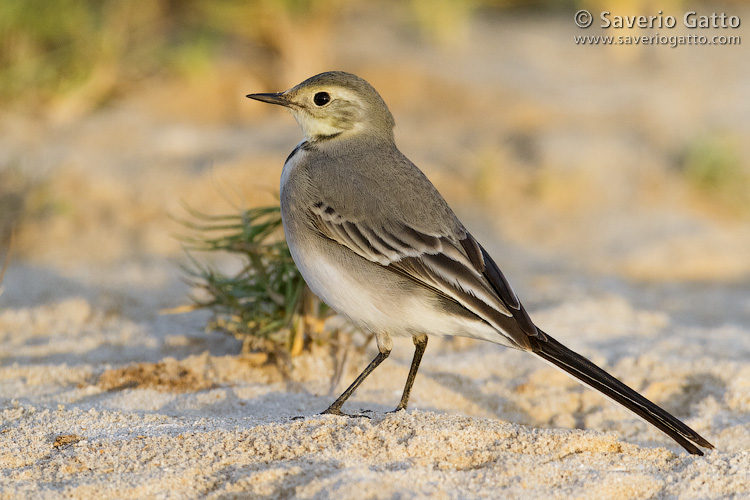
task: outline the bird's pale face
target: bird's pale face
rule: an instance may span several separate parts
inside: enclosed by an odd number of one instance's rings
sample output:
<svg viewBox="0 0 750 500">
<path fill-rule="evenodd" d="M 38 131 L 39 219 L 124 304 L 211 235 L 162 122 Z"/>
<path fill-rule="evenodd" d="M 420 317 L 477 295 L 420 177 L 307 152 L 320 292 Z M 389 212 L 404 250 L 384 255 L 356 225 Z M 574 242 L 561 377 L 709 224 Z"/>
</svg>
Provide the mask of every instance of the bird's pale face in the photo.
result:
<svg viewBox="0 0 750 500">
<path fill-rule="evenodd" d="M 287 107 L 303 130 L 307 140 L 316 140 L 334 137 L 345 133 L 352 134 L 365 129 L 367 124 L 367 102 L 352 89 L 331 85 L 325 86 L 297 86 L 283 93 L 271 94 L 252 94 L 255 99 Z"/>
<path fill-rule="evenodd" d="M 342 87 L 328 86 L 329 87 L 290 89 L 290 109 L 294 117 L 301 127 L 308 139 L 317 139 L 335 136 L 345 133 L 355 133 L 366 126 L 366 104 L 356 92 Z"/>
<path fill-rule="evenodd" d="M 377 137 L 381 140 L 392 142 L 394 122 L 388 107 L 374 88 L 365 81 L 354 75 L 342 72 L 327 72 L 315 76 L 284 92 L 252 94 L 247 96 L 257 100 L 287 107 L 303 130 L 307 140 L 314 141 L 335 138 L 357 137 L 367 135 Z M 335 144 L 342 144 L 339 140 Z"/>
</svg>

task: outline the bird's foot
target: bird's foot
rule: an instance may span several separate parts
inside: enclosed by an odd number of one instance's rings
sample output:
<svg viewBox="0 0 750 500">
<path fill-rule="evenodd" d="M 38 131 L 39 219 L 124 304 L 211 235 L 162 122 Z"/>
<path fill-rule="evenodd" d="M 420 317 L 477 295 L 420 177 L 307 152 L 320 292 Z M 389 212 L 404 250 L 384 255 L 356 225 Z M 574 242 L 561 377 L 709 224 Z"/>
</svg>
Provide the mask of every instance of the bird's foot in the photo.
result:
<svg viewBox="0 0 750 500">
<path fill-rule="evenodd" d="M 329 407 L 329 408 L 322 412 L 321 415 L 325 415 L 326 414 L 342 416 L 353 418 L 371 418 L 370 416 L 363 414 L 367 412 L 371 412 L 371 410 L 364 410 L 363 412 L 362 414 L 348 414 L 343 412 L 337 408 L 333 408 Z"/>
</svg>

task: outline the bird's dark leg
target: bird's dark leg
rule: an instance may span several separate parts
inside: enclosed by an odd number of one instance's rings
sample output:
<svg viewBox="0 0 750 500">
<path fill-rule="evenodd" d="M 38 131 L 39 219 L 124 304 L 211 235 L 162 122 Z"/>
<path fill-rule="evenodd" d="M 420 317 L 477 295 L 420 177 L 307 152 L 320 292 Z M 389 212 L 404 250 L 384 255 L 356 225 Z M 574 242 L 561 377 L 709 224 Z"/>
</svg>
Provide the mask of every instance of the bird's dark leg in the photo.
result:
<svg viewBox="0 0 750 500">
<path fill-rule="evenodd" d="M 354 392 L 369 374 L 384 360 L 389 356 L 390 350 L 384 351 L 386 352 L 380 351 L 378 354 L 348 388 L 340 395 L 338 399 L 325 410 L 322 414 L 328 414 L 350 416 L 355 416 L 346 414 L 341 411 L 341 407 Z"/>
<path fill-rule="evenodd" d="M 409 373 L 406 382 L 400 402 L 394 411 L 395 412 L 406 409 L 411 390 L 423 355 L 425 351 L 428 339 L 426 334 L 421 334 L 421 335 L 413 337 L 413 342 L 415 346 L 415 350 Z"/>
</svg>

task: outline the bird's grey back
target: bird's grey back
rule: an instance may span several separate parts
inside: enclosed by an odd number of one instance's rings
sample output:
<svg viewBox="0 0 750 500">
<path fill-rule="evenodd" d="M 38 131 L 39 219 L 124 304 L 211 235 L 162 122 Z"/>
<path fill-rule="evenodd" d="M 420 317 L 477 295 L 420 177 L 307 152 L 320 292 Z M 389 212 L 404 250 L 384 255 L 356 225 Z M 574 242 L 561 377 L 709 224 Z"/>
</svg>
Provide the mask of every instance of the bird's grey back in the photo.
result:
<svg viewBox="0 0 750 500">
<path fill-rule="evenodd" d="M 332 206 L 337 212 L 350 221 L 382 221 L 384 226 L 396 227 L 406 225 L 431 236 L 446 236 L 457 239 L 465 237 L 466 231 L 441 195 L 423 173 L 390 142 L 358 140 L 355 144 L 343 144 L 333 150 L 327 150 L 323 144 L 311 146 L 302 163 L 297 166 L 301 175 L 309 176 L 309 202 L 323 202 Z"/>
</svg>

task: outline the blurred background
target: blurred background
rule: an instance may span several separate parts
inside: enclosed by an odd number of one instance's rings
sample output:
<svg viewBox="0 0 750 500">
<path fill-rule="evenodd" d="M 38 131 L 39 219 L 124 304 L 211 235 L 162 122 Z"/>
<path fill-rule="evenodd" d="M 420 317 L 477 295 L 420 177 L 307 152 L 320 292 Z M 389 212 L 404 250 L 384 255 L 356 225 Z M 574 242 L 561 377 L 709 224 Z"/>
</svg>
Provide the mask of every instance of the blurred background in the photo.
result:
<svg viewBox="0 0 750 500">
<path fill-rule="evenodd" d="M 617 295 L 640 307 L 667 311 L 680 324 L 750 323 L 750 12 L 748 2 L 616 1 L 525 2 L 510 0 L 318 0 L 3 0 L 0 5 L 0 252 L 7 265 L 0 296 L 0 308 L 37 306 L 82 296 L 96 309 L 160 324 L 159 309 L 185 304 L 188 287 L 181 279 L 182 248 L 176 237 L 187 206 L 209 213 L 232 213 L 251 206 L 274 204 L 283 161 L 302 135 L 288 112 L 245 99 L 247 93 L 285 90 L 317 72 L 335 69 L 356 73 L 374 84 L 396 117 L 398 146 L 431 178 L 471 230 L 492 253 L 531 310 L 578 297 Z M 689 10 L 738 16 L 743 21 L 738 29 L 707 29 L 698 34 L 741 36 L 737 45 L 580 45 L 573 38 L 582 35 L 696 35 L 682 26 L 682 16 Z M 599 13 L 654 15 L 659 10 L 678 19 L 675 29 L 600 29 Z M 594 13 L 594 26 L 584 30 L 574 24 L 574 13 L 583 7 Z M 201 318 L 180 320 L 200 330 Z"/>
</svg>

